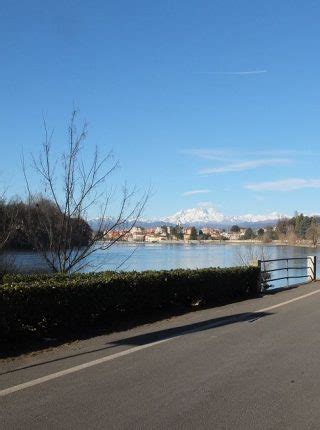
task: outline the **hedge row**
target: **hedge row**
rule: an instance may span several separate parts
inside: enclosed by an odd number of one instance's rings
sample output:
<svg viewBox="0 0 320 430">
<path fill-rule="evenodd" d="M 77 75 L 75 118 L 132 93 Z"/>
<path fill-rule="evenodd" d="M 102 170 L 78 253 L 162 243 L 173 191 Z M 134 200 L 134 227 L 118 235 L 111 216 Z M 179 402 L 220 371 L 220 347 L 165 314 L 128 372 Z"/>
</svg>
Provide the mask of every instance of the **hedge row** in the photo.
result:
<svg viewBox="0 0 320 430">
<path fill-rule="evenodd" d="M 45 279 L 11 283 L 0 285 L 0 338 L 7 340 L 18 339 L 26 336 L 49 337 L 81 330 L 97 325 L 106 325 L 134 318 L 135 320 L 160 311 L 188 307 L 199 301 L 207 306 L 231 301 L 257 294 L 259 269 L 253 267 L 223 268 L 188 270 L 130 272 L 110 275 L 110 272 L 93 275 L 61 277 L 49 277 Z"/>
<path fill-rule="evenodd" d="M 71 282 L 69 281 L 76 282 L 84 280 L 89 281 L 87 280 L 105 279 L 109 278 L 119 272 L 109 271 L 105 271 L 103 272 L 79 273 L 70 274 L 60 273 L 44 273 L 22 274 L 13 274 L 9 273 L 3 275 L 1 283 L 6 284 L 26 283 L 43 282 L 41 281 L 50 282 L 59 282 L 64 281 Z"/>
</svg>

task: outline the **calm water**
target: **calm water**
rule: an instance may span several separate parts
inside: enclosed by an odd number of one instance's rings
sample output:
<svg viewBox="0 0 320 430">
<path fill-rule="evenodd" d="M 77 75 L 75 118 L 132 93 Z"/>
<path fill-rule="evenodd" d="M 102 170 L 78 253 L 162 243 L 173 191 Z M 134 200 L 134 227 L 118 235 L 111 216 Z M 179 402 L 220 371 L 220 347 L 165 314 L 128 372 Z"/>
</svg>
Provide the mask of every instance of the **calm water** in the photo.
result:
<svg viewBox="0 0 320 430">
<path fill-rule="evenodd" d="M 157 270 L 162 269 L 185 268 L 226 267 L 241 265 L 258 258 L 263 259 L 271 259 L 297 257 L 306 257 L 310 255 L 316 255 L 320 257 L 320 249 L 300 247 L 244 244 L 172 244 L 138 244 L 120 243 L 115 245 L 107 251 L 97 251 L 90 267 L 85 271 L 102 270 L 112 270 L 116 269 L 123 270 Z M 33 252 L 16 252 L 11 254 L 19 270 L 28 272 L 43 268 L 44 264 L 41 257 Z M 306 265 L 306 261 L 290 263 L 291 266 Z M 295 274 L 306 274 L 306 270 L 295 270 Z M 274 286 L 285 285 L 284 281 L 274 282 Z M 279 267 L 283 267 L 284 263 L 277 263 Z M 285 276 L 284 270 L 281 276 Z"/>
</svg>

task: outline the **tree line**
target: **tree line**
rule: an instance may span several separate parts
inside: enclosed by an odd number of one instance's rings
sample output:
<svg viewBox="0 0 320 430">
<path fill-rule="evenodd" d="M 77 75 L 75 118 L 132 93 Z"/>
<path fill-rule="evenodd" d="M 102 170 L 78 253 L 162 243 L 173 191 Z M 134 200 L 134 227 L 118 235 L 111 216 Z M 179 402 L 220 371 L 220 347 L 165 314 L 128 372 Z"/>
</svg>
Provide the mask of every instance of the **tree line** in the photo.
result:
<svg viewBox="0 0 320 430">
<path fill-rule="evenodd" d="M 278 221 L 276 227 L 277 235 L 280 240 L 285 240 L 293 244 L 299 240 L 307 240 L 311 241 L 313 245 L 317 245 L 318 240 L 320 236 L 319 217 L 313 216 L 306 216 L 301 213 L 297 213 L 291 218 L 283 218 Z"/>
<path fill-rule="evenodd" d="M 269 226 L 265 228 L 259 228 L 256 232 L 250 227 L 246 229 L 242 237 L 243 240 L 257 239 L 266 242 L 270 242 L 274 240 L 278 240 L 293 244 L 302 240 L 308 240 L 315 246 L 320 238 L 320 218 L 315 216 L 307 216 L 302 213 L 296 213 L 292 218 L 280 218 L 276 223 L 275 227 Z M 240 227 L 236 225 L 231 227 L 231 232 L 240 232 Z"/>
<path fill-rule="evenodd" d="M 11 201 L 7 201 L 3 199 L 0 202 L 0 229 L 1 233 L 0 245 L 2 250 L 10 249 L 21 250 L 36 250 L 40 249 L 47 250 L 51 248 L 57 248 L 58 239 L 63 221 L 63 215 L 52 201 L 40 197 L 35 200 L 27 203 L 20 200 Z M 70 218 L 70 246 L 83 246 L 87 245 L 93 232 L 89 225 L 84 219 L 79 218 Z"/>
</svg>

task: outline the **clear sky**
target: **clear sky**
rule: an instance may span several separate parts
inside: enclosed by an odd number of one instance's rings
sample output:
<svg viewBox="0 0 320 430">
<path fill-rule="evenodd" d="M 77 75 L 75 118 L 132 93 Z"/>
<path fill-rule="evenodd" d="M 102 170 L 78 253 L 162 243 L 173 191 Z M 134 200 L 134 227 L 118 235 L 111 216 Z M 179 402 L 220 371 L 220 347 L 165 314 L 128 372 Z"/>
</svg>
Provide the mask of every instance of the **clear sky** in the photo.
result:
<svg viewBox="0 0 320 430">
<path fill-rule="evenodd" d="M 113 180 L 119 183 L 124 180 L 143 189 L 152 184 L 154 192 L 146 213 L 150 217 L 170 215 L 179 210 L 209 204 L 228 215 L 261 214 L 276 211 L 292 215 L 294 210 L 320 214 L 320 58 L 319 53 L 320 31 L 320 1 L 297 1 L 161 0 L 24 1 L 2 0 L 0 4 L 0 111 L 1 179 L 9 185 L 10 194 L 23 194 L 24 185 L 20 167 L 20 154 L 37 150 L 42 141 L 42 114 L 55 130 L 55 150 L 61 150 L 68 117 L 74 104 L 80 108 L 80 116 L 89 122 L 88 152 L 97 144 L 103 152 L 113 149 L 122 167 Z"/>
</svg>

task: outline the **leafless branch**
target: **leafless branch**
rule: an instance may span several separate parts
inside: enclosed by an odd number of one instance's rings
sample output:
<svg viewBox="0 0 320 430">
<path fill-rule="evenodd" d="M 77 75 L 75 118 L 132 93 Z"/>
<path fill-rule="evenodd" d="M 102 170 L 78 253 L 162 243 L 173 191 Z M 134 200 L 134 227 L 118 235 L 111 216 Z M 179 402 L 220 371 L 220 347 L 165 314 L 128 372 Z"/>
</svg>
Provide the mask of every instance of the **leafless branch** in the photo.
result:
<svg viewBox="0 0 320 430">
<path fill-rule="evenodd" d="M 116 216 L 110 217 L 109 212 L 111 205 L 113 191 L 109 179 L 120 164 L 114 160 L 111 151 L 105 156 L 101 157 L 97 148 L 95 148 L 91 162 L 82 160 L 83 149 L 87 138 L 87 124 L 78 129 L 77 124 L 77 111 L 73 109 L 68 128 L 66 149 L 59 160 L 53 156 L 53 131 L 49 132 L 45 118 L 43 120 L 44 138 L 40 153 L 32 157 L 34 170 L 41 180 L 43 187 L 41 191 L 36 193 L 32 192 L 23 159 L 23 170 L 27 187 L 29 201 L 31 212 L 37 216 L 37 223 L 30 219 L 34 229 L 38 229 L 45 238 L 39 236 L 39 232 L 34 235 L 33 243 L 35 248 L 42 253 L 52 271 L 67 272 L 83 269 L 89 262 L 89 257 L 99 250 L 107 250 L 131 231 L 141 216 L 150 195 L 149 191 L 140 196 L 136 189 L 130 190 L 127 186 L 123 187 L 120 199 L 120 205 Z M 97 231 L 91 233 L 86 221 L 88 213 L 100 205 L 99 220 Z M 121 230 L 119 235 L 107 241 L 109 232 Z"/>
</svg>

